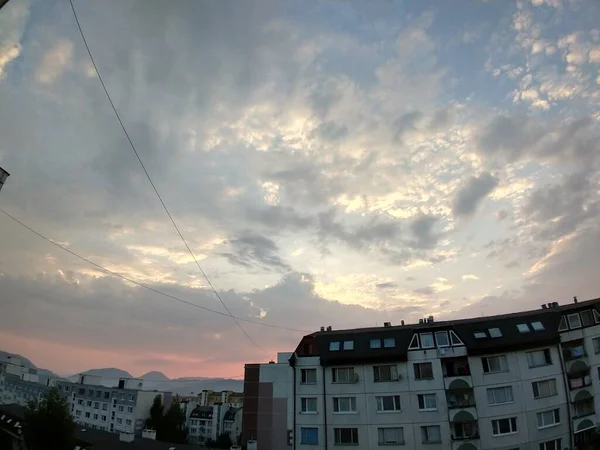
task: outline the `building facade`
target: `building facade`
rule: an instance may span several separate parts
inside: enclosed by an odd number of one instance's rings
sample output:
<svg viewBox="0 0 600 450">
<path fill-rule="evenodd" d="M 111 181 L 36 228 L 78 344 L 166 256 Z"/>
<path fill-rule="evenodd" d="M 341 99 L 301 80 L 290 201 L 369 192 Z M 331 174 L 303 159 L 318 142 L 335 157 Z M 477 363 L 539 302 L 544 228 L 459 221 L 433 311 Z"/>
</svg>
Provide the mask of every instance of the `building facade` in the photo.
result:
<svg viewBox="0 0 600 450">
<path fill-rule="evenodd" d="M 37 401 L 44 397 L 54 384 L 55 380 L 47 375 L 40 375 L 36 369 L 25 366 L 19 358 L 13 357 L 7 357 L 5 361 L 0 362 L 0 404 L 9 404 L 16 403 L 23 406 L 27 405 L 29 401 L 33 400 Z"/>
<path fill-rule="evenodd" d="M 222 391 L 202 390 L 198 396 L 196 400 L 199 406 L 212 406 L 217 403 L 229 404 L 233 407 L 237 408 L 241 408 L 243 405 L 243 393 L 226 390 Z"/>
<path fill-rule="evenodd" d="M 188 441 L 193 444 L 204 444 L 211 440 L 215 441 L 220 434 L 228 434 L 233 442 L 236 443 L 241 432 L 241 409 L 234 407 L 230 404 L 217 402 L 210 406 L 205 406 L 201 405 L 196 402 L 189 402 L 185 405 L 186 411 L 186 427 L 188 430 Z"/>
<path fill-rule="evenodd" d="M 242 442 L 256 440 L 259 448 L 266 450 L 286 448 L 303 449 L 329 449 L 338 448 L 371 449 L 393 446 L 422 450 L 574 450 L 595 434 L 600 414 L 600 303 L 599 299 L 560 306 L 554 302 L 534 311 L 449 322 L 435 322 L 432 317 L 421 320 L 419 324 L 347 330 L 324 329 L 304 337 L 288 359 L 284 354 L 276 364 L 247 364 L 245 371 L 245 400 Z"/>
<path fill-rule="evenodd" d="M 114 387 L 103 387 L 101 377 L 81 374 L 77 383 L 65 381 L 58 381 L 57 386 L 70 404 L 71 412 L 76 422 L 89 428 L 116 433 L 131 433 L 140 437 L 155 397 L 160 395 L 167 409 L 172 399 L 171 393 L 154 391 L 142 390 L 143 383 L 141 379 L 119 379 L 118 385 Z"/>
</svg>

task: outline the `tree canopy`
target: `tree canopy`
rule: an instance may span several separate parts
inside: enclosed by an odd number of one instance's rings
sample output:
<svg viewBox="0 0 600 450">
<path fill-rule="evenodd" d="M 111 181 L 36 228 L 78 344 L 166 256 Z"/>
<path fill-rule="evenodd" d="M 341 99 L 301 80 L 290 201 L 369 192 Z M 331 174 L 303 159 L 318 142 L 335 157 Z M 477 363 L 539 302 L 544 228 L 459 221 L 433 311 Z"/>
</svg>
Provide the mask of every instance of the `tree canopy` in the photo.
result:
<svg viewBox="0 0 600 450">
<path fill-rule="evenodd" d="M 187 437 L 187 431 L 185 427 L 186 416 L 176 397 L 166 412 L 161 396 L 157 395 L 150 410 L 150 416 L 146 422 L 146 427 L 156 430 L 157 435 L 156 440 L 175 443 L 186 443 Z"/>
<path fill-rule="evenodd" d="M 70 413 L 70 409 L 66 399 L 63 398 L 57 388 L 52 388 L 45 397 L 38 402 L 34 401 L 30 402 L 25 417 L 25 421 L 23 429 L 25 442 L 27 446 L 28 450 L 60 450 L 73 449 L 75 444 L 74 432 L 76 426 Z"/>
</svg>

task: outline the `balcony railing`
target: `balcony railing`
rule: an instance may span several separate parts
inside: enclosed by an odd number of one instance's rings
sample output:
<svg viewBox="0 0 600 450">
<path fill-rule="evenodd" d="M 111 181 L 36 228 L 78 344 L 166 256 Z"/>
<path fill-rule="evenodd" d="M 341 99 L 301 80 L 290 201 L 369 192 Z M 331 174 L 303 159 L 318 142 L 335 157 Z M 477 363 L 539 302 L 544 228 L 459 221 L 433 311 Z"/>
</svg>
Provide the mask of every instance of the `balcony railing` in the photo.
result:
<svg viewBox="0 0 600 450">
<path fill-rule="evenodd" d="M 455 409 L 462 408 L 475 407 L 476 403 L 474 398 L 455 400 L 448 398 L 447 401 L 448 409 Z"/>
<path fill-rule="evenodd" d="M 462 435 L 458 436 L 453 434 L 451 437 L 452 440 L 455 441 L 471 440 L 480 438 L 479 433 L 474 433 L 476 434 L 468 435 Z"/>
</svg>

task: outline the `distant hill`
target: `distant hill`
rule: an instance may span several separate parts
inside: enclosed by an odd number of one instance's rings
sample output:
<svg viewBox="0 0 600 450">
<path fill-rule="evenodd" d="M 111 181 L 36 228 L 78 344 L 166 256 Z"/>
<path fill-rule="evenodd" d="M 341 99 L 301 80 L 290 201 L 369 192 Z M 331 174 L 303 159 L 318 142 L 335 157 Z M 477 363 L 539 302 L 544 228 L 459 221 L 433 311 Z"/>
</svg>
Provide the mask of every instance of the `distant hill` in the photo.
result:
<svg viewBox="0 0 600 450">
<path fill-rule="evenodd" d="M 144 381 L 159 382 L 163 382 L 170 381 L 170 379 L 165 375 L 161 372 L 157 371 L 151 371 L 141 376 L 141 377 Z"/>
<path fill-rule="evenodd" d="M 97 369 L 91 369 L 81 373 L 83 374 L 99 376 L 106 379 L 117 379 L 122 377 L 125 378 L 133 378 L 133 376 L 128 372 L 124 370 L 116 368 L 101 368 Z"/>
<path fill-rule="evenodd" d="M 29 360 L 23 356 L 3 351 L 0 350 L 0 360 L 4 361 L 7 357 L 20 358 L 23 365 L 30 368 L 36 368 L 38 367 Z"/>
</svg>

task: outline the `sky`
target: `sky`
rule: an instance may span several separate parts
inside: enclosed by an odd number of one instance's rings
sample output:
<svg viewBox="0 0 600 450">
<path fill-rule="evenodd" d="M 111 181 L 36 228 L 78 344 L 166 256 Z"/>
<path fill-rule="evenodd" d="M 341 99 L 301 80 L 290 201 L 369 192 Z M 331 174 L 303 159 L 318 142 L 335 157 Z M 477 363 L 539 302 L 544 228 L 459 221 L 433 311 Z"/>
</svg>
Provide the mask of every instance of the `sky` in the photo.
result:
<svg viewBox="0 0 600 450">
<path fill-rule="evenodd" d="M 170 376 L 241 376 L 245 363 L 269 361 L 280 351 L 293 351 L 302 336 L 328 325 L 336 329 L 416 322 L 423 317 L 447 320 L 538 308 L 542 303 L 600 298 L 598 267 L 600 248 L 600 5 L 596 0 L 314 1 L 251 0 L 107 1 L 73 0 L 78 16 L 101 75 L 140 157 L 196 258 L 231 313 L 250 322 L 240 321 L 247 338 L 214 295 L 157 199 L 110 106 L 87 53 L 68 1 L 11 0 L 0 12 L 0 165 L 12 174 L 0 194 L 0 208 L 53 241 L 107 269 L 179 299 L 226 314 L 222 316 L 163 296 L 107 273 L 50 244 L 0 212 L 0 349 L 27 355 L 35 364 L 65 375 L 96 367 L 119 367 L 137 375 L 156 369 Z"/>
</svg>

